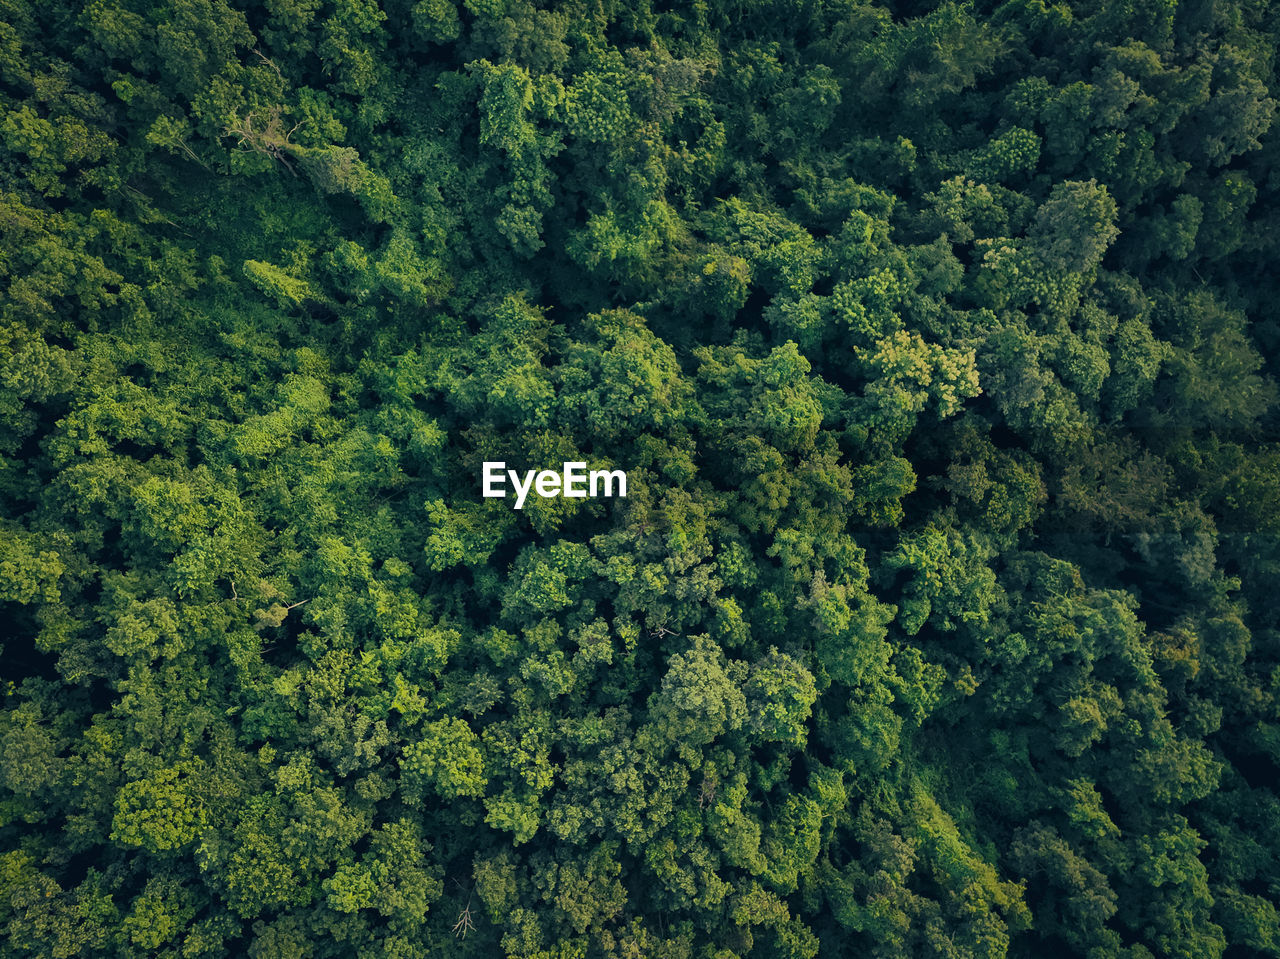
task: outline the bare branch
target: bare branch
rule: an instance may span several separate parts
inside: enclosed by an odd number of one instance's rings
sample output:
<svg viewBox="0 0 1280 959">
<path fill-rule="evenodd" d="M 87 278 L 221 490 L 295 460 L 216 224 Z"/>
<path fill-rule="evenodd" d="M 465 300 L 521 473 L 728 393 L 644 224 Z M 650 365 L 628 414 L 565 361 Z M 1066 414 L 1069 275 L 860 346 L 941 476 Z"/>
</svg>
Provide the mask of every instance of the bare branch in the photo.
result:
<svg viewBox="0 0 1280 959">
<path fill-rule="evenodd" d="M 288 155 L 297 148 L 289 141 L 291 137 L 305 121 L 300 121 L 286 132 L 283 126 L 281 107 L 273 107 L 264 119 L 251 112 L 242 119 L 236 118 L 225 128 L 224 135 L 237 137 L 237 145 L 267 156 L 282 163 L 293 176 L 297 175 Z"/>
<path fill-rule="evenodd" d="M 284 79 L 279 67 L 269 58 L 262 53 L 259 48 L 254 48 L 253 52 L 257 55 L 261 62 L 271 67 L 280 79 Z"/>
<path fill-rule="evenodd" d="M 475 925 L 471 917 L 471 911 L 469 903 L 462 911 L 452 930 L 457 937 L 461 939 L 465 939 L 466 934 L 475 929 Z"/>
</svg>

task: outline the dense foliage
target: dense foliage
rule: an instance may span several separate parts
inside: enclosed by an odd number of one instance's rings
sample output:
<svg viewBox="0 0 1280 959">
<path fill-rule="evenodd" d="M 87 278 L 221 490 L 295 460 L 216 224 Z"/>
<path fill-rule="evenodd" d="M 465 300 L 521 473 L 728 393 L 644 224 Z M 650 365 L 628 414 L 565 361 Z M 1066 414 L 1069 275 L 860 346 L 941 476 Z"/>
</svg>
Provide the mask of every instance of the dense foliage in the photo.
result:
<svg viewBox="0 0 1280 959">
<path fill-rule="evenodd" d="M 1280 444 L 1275 443 L 1280 177 L 1275 58 L 1280 11 L 1265 0 L 1025 0 L 880 4 L 854 0 L 0 0 L 0 610 L 5 688 L 0 715 L 0 953 L 6 956 L 499 957 L 538 959 L 1087 956 L 1095 959 L 1280 955 Z M 482 500 L 478 483 L 483 460 L 539 469 L 574 459 L 629 472 L 627 499 Z"/>
</svg>

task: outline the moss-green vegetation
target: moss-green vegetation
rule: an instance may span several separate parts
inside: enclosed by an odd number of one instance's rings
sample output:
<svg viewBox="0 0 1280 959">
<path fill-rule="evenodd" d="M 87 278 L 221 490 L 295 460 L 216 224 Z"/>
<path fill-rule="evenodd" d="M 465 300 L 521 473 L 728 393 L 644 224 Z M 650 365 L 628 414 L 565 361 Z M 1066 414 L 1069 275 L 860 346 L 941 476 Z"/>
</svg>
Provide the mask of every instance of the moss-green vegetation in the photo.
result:
<svg viewBox="0 0 1280 959">
<path fill-rule="evenodd" d="M 1272 128 L 1280 13 L 1268 0 L 866 3 L 861 0 L 89 0 L 0 0 L 0 955 L 19 957 L 468 957 L 495 959 L 835 959 L 839 957 L 1234 958 L 1280 954 L 1280 456 L 1276 416 L 1280 142 Z M 576 462 L 628 472 L 627 498 L 482 499 L 481 463 L 500 460 L 522 471 Z"/>
</svg>

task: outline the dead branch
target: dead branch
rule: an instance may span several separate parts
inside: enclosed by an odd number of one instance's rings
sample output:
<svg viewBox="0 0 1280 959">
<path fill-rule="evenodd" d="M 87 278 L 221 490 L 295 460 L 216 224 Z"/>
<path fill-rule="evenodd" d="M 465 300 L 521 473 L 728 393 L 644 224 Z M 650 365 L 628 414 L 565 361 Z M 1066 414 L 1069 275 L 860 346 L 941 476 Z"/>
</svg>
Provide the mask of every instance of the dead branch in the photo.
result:
<svg viewBox="0 0 1280 959">
<path fill-rule="evenodd" d="M 271 67 L 280 79 L 284 80 L 282 73 L 277 65 L 269 58 L 262 53 L 259 48 L 254 48 L 253 53 L 257 55 L 261 62 Z"/>
<path fill-rule="evenodd" d="M 465 939 L 466 934 L 475 929 L 475 925 L 472 919 L 470 906 L 469 903 L 462 911 L 452 930 L 457 937 L 461 939 Z"/>
<path fill-rule="evenodd" d="M 289 139 L 306 121 L 300 121 L 286 132 L 280 107 L 273 107 L 264 118 L 251 111 L 243 119 L 235 118 L 234 122 L 226 127 L 224 135 L 237 137 L 237 146 L 268 156 L 282 163 L 292 175 L 298 176 L 288 156 L 296 149 Z"/>
</svg>

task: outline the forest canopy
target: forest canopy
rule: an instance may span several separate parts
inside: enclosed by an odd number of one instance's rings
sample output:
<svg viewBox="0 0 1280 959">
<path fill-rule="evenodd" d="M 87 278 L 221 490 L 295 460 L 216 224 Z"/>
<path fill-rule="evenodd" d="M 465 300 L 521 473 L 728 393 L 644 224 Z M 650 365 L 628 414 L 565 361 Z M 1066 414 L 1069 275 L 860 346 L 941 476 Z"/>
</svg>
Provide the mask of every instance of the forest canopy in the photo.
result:
<svg viewBox="0 0 1280 959">
<path fill-rule="evenodd" d="M 1280 445 L 1277 408 L 1280 131 L 1275 124 L 1280 12 L 1265 0 L 988 0 L 904 3 L 807 0 L 0 0 L 0 955 L 18 957 L 670 959 L 833 959 L 843 957 L 1217 959 L 1280 954 Z M 482 463 L 626 472 L 626 497 L 483 498 Z"/>
</svg>

